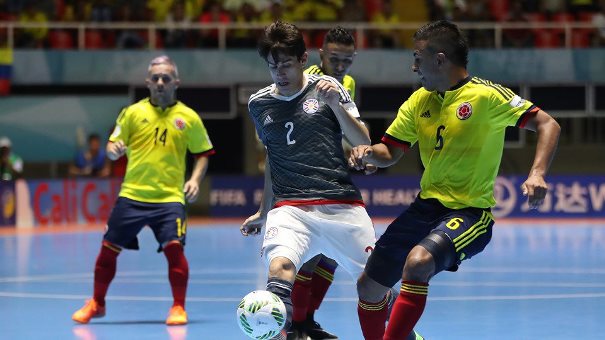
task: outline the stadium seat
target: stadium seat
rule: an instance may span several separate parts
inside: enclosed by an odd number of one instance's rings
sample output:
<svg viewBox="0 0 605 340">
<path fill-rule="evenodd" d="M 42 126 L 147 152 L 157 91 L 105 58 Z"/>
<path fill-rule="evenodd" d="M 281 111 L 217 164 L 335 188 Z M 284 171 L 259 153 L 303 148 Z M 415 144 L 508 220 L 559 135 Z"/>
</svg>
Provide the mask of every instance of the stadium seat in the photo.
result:
<svg viewBox="0 0 605 340">
<path fill-rule="evenodd" d="M 85 48 L 88 49 L 100 49 L 105 48 L 104 39 L 102 33 L 98 30 L 90 29 L 85 31 Z"/>
<path fill-rule="evenodd" d="M 71 34 L 67 31 L 63 30 L 51 30 L 49 33 L 49 41 L 51 49 L 74 49 L 74 39 Z"/>
<path fill-rule="evenodd" d="M 561 47 L 561 40 L 559 34 L 550 29 L 536 29 L 534 32 L 534 43 L 536 47 L 541 48 L 554 48 Z"/>
<path fill-rule="evenodd" d="M 491 16 L 496 19 L 495 20 L 499 21 L 503 21 L 507 18 L 509 11 L 510 6 L 508 1 L 506 0 L 492 0 L 494 1 L 489 1 L 489 9 Z"/>
<path fill-rule="evenodd" d="M 592 32 L 591 30 L 583 29 L 574 29 L 572 32 L 571 40 L 571 44 L 573 48 L 586 48 L 590 47 L 591 37 Z"/>
</svg>

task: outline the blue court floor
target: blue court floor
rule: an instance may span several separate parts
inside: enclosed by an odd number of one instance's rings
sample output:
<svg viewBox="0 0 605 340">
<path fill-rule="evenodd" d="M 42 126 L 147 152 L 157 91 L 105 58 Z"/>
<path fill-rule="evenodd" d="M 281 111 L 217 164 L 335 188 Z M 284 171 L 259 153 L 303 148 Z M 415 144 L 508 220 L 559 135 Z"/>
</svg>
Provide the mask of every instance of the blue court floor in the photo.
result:
<svg viewBox="0 0 605 340">
<path fill-rule="evenodd" d="M 0 339 L 80 339 L 84 340 L 111 339 L 155 339 L 246 340 L 236 324 L 236 305 L 248 291 L 264 288 L 266 280 L 264 266 L 259 258 L 260 238 L 243 238 L 235 223 L 219 223 L 202 226 L 189 226 L 186 252 L 191 267 L 187 306 L 190 322 L 187 326 L 167 327 L 164 323 L 171 301 L 165 257 L 155 252 L 157 245 L 149 229 L 144 229 L 140 236 L 141 251 L 123 251 L 119 258 L 118 272 L 108 294 L 106 317 L 84 325 L 75 325 L 69 317 L 92 294 L 93 268 L 103 231 L 93 231 L 20 234 L 0 236 Z M 546 222 L 518 224 L 506 221 L 497 223 L 492 242 L 483 253 L 465 262 L 457 273 L 442 273 L 430 282 L 428 306 L 416 329 L 428 339 L 605 339 L 605 224 L 601 222 Z M 352 279 L 340 269 L 317 317 L 324 327 L 346 340 L 362 339 L 357 319 L 355 289 Z M 378 224 L 376 232 L 381 233 L 386 225 Z"/>
</svg>

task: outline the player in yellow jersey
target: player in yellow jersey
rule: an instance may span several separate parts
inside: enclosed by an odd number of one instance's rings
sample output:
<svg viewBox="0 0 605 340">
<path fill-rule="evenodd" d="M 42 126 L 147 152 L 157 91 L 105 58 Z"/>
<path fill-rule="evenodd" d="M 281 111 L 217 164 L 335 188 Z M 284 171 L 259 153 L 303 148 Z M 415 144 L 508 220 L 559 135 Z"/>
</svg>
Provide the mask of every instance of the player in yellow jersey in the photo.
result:
<svg viewBox="0 0 605 340">
<path fill-rule="evenodd" d="M 116 271 L 117 258 L 122 249 L 138 249 L 137 235 L 145 225 L 150 226 L 168 262 L 169 279 L 174 301 L 166 321 L 167 325 L 181 325 L 187 323 L 185 304 L 189 267 L 183 249 L 186 238 L 186 225 L 185 200 L 192 202 L 198 198 L 199 184 L 205 174 L 208 164 L 208 156 L 214 153 L 214 149 L 199 115 L 176 98 L 176 90 L 179 84 L 177 65 L 165 55 L 153 59 L 149 65 L 146 83 L 151 96 L 123 109 L 117 119 L 116 126 L 107 143 L 106 150 L 109 158 L 113 161 L 127 154 L 128 162 L 126 173 L 119 196 L 108 221 L 100 252 L 95 263 L 93 297 L 79 310 L 71 318 L 78 323 L 87 323 L 93 318 L 105 316 L 105 296 Z M 196 158 L 190 179 L 184 182 L 186 152 L 191 152 Z"/>
<path fill-rule="evenodd" d="M 446 20 L 423 25 L 414 35 L 414 63 L 411 69 L 418 74 L 423 87 L 414 92 L 400 108 L 396 117 L 382 138 L 382 143 L 355 147 L 349 159 L 350 165 L 362 170 L 366 161 L 381 167 L 387 167 L 397 162 L 409 147 L 417 143 L 425 170 L 422 176 L 420 194 L 410 207 L 392 222 L 378 241 L 358 282 L 360 301 L 358 310 L 365 338 L 373 340 L 405 339 L 421 316 L 427 299 L 429 279 L 443 270 L 455 271 L 462 262 L 481 252 L 490 241 L 494 222 L 490 209 L 495 203 L 493 192 L 503 150 L 505 129 L 509 125 L 538 132 L 536 152 L 529 175 L 522 185 L 523 193 L 527 195 L 529 206 L 535 208 L 543 202 L 547 189 L 545 176 L 555 152 L 560 132 L 559 124 L 549 115 L 530 102 L 519 97 L 509 89 L 486 80 L 470 76 L 467 70 L 468 46 L 458 27 Z M 378 306 L 388 289 L 402 278 L 402 286 L 385 331 L 386 311 Z"/>
</svg>

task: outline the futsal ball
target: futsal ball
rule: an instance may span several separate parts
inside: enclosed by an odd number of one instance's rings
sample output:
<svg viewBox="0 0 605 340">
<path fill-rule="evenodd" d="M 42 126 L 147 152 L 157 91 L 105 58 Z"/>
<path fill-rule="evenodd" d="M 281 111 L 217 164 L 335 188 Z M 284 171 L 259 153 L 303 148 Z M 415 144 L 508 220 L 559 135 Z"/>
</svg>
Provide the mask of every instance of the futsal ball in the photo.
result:
<svg viewBox="0 0 605 340">
<path fill-rule="evenodd" d="M 241 330 L 251 338 L 259 340 L 263 339 L 271 339 L 279 334 L 284 325 L 287 316 L 286 307 L 279 297 L 273 293 L 263 290 L 257 290 L 251 292 L 244 297 L 238 305 L 237 312 L 238 323 Z"/>
</svg>

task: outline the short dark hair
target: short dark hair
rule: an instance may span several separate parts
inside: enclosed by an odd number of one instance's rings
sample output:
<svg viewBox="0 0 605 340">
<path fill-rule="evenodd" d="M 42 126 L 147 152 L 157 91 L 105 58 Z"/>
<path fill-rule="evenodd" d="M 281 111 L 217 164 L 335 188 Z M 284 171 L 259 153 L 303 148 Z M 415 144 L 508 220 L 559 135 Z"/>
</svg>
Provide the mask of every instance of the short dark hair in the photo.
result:
<svg viewBox="0 0 605 340">
<path fill-rule="evenodd" d="M 468 58 L 469 48 L 466 39 L 456 24 L 445 20 L 441 20 L 426 24 L 418 29 L 413 36 L 414 41 L 427 41 L 427 49 L 436 52 L 444 53 L 449 60 L 456 65 L 466 68 L 468 63 Z"/>
<path fill-rule="evenodd" d="M 101 139 L 99 134 L 95 133 L 90 133 L 88 137 L 88 141 L 89 143 L 93 141 L 94 140 L 98 140 L 100 141 Z"/>
<path fill-rule="evenodd" d="M 305 42 L 302 34 L 298 28 L 292 24 L 280 21 L 276 21 L 265 28 L 263 36 L 259 40 L 257 48 L 259 54 L 263 59 L 268 60 L 269 53 L 276 62 L 279 54 L 294 56 L 300 61 L 306 50 Z"/>
<path fill-rule="evenodd" d="M 336 26 L 328 31 L 325 36 L 323 43 L 324 48 L 328 43 L 335 43 L 349 46 L 351 45 L 355 46 L 355 40 L 352 34 L 347 30 L 340 26 Z"/>
</svg>

